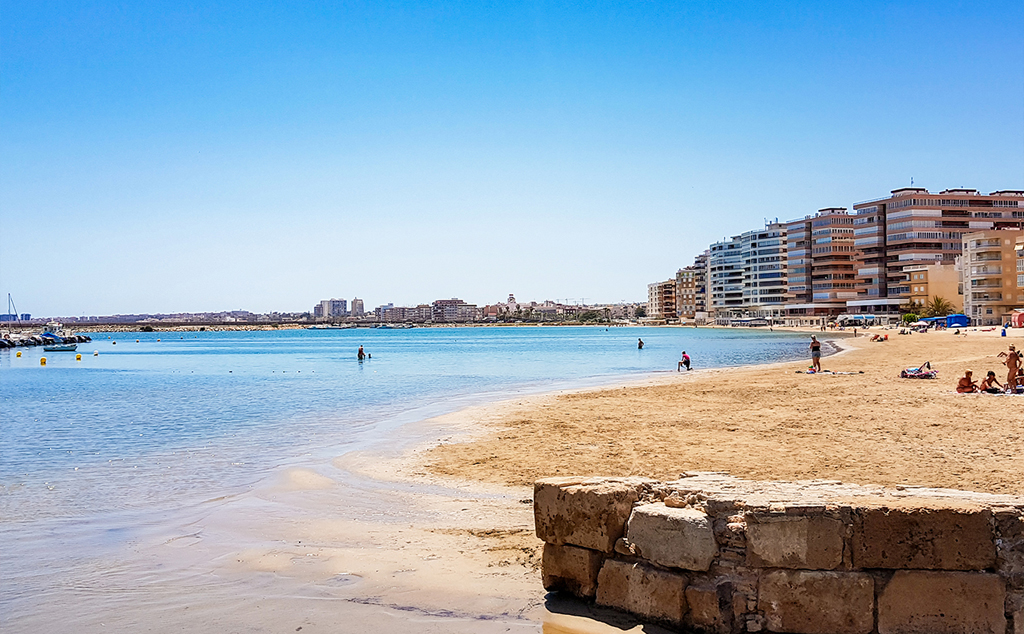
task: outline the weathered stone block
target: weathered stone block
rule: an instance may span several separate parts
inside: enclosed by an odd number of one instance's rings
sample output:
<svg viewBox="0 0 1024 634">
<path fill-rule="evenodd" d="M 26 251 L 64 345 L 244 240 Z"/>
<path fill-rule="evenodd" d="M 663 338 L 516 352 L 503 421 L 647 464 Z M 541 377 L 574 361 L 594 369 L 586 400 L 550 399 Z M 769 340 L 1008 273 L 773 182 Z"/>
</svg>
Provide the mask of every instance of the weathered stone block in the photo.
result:
<svg viewBox="0 0 1024 634">
<path fill-rule="evenodd" d="M 844 527 L 841 521 L 824 517 L 763 517 L 748 519 L 747 528 L 747 547 L 746 562 L 748 566 L 820 570 L 831 570 L 842 564 Z"/>
<path fill-rule="evenodd" d="M 543 550 L 542 565 L 543 585 L 545 589 L 565 591 L 582 598 L 593 598 L 596 593 L 598 575 L 605 556 L 600 552 L 568 545 L 557 545 L 546 543 Z"/>
<path fill-rule="evenodd" d="M 711 520 L 700 510 L 689 508 L 672 508 L 660 503 L 640 505 L 633 509 L 627 524 L 626 538 L 634 547 L 641 557 L 663 566 L 699 571 L 707 571 L 718 552 Z"/>
<path fill-rule="evenodd" d="M 1005 590 L 1003 582 L 997 575 L 981 573 L 920 571 L 897 571 L 880 595 L 878 602 L 878 634 L 986 634 L 1005 634 L 1006 622 L 1004 611 Z"/>
<path fill-rule="evenodd" d="M 685 591 L 687 580 L 686 576 L 662 570 L 640 563 L 632 563 L 610 559 L 605 561 L 599 574 L 596 604 L 618 609 L 649 619 L 666 622 L 677 626 L 681 625 L 687 610 Z"/>
<path fill-rule="evenodd" d="M 616 540 L 623 536 L 625 524 L 644 484 L 652 481 L 640 478 L 607 479 L 551 478 L 537 481 L 535 485 L 534 503 L 536 535 L 545 542 L 559 545 L 570 544 L 608 553 L 612 552 Z"/>
<path fill-rule="evenodd" d="M 869 508 L 861 510 L 854 523 L 853 546 L 853 563 L 859 568 L 950 570 L 977 570 L 992 567 L 997 559 L 990 511 L 968 511 L 949 509 L 899 509 Z"/>
<path fill-rule="evenodd" d="M 728 615 L 723 612 L 718 587 L 710 583 L 702 584 L 691 584 L 685 590 L 688 612 L 685 617 L 685 625 L 689 628 L 696 631 L 713 633 L 730 631 Z M 731 586 L 726 586 L 727 593 L 731 594 Z"/>
<path fill-rule="evenodd" d="M 784 632 L 796 634 L 868 634 L 874 628 L 874 587 L 872 577 L 866 573 L 850 572 L 801 571 L 778 570 L 764 575 L 761 580 L 757 605 L 765 615 L 767 630 L 774 632 Z"/>
</svg>

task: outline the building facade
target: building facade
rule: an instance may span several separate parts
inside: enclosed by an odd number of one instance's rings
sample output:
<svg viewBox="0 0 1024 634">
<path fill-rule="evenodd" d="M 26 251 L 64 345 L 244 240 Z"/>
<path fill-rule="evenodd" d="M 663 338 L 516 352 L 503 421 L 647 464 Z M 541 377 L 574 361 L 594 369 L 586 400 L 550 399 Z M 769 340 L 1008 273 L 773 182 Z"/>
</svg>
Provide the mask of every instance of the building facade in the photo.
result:
<svg viewBox="0 0 1024 634">
<path fill-rule="evenodd" d="M 765 225 L 761 230 L 746 232 L 740 235 L 742 278 L 743 288 L 740 317 L 761 317 L 771 319 L 780 319 L 784 314 L 787 289 L 786 252 L 786 233 L 784 225 L 776 221 Z"/>
<path fill-rule="evenodd" d="M 724 319 L 742 314 L 743 306 L 743 269 L 742 244 L 739 235 L 732 238 L 715 243 L 710 246 L 708 258 L 707 281 L 708 311 L 713 319 Z"/>
<path fill-rule="evenodd" d="M 962 240 L 963 255 L 961 262 L 964 295 L 963 308 L 966 315 L 971 318 L 973 325 L 997 325 L 1007 322 L 1014 309 L 1024 307 L 1024 294 L 1018 269 L 1018 244 L 1024 243 L 1024 230 L 992 230 L 965 234 Z"/>
<path fill-rule="evenodd" d="M 696 276 L 697 272 L 693 265 L 679 270 L 676 274 L 676 289 L 675 293 L 676 315 L 681 319 L 691 320 L 694 319 L 696 308 Z"/>
<path fill-rule="evenodd" d="M 910 301 L 912 285 L 905 268 L 933 264 L 954 264 L 956 257 L 961 255 L 964 235 L 975 231 L 1020 229 L 1024 224 L 1024 191 L 1003 190 L 984 195 L 973 189 L 949 189 L 933 194 L 922 188 L 894 189 L 889 197 L 855 204 L 854 246 L 857 250 L 857 281 L 858 299 L 848 302 L 849 313 L 899 314 L 900 306 Z M 965 286 L 965 300 L 968 292 Z"/>
<path fill-rule="evenodd" d="M 787 272 L 788 278 L 786 316 L 796 320 L 834 318 L 847 310 L 846 302 L 857 297 L 854 263 L 854 215 L 841 206 L 819 209 L 816 214 L 786 223 L 787 251 Z"/>
<path fill-rule="evenodd" d="M 356 317 L 362 317 L 364 314 L 364 304 L 363 300 L 358 298 L 353 298 L 351 306 L 351 316 Z"/>
<path fill-rule="evenodd" d="M 963 311 L 963 285 L 961 281 L 961 257 L 957 258 L 953 264 L 914 265 L 904 267 L 904 272 L 909 280 L 910 290 L 909 301 L 910 305 L 922 308 L 936 298 L 944 299 L 954 307 L 954 313 L 959 313 Z"/>
<path fill-rule="evenodd" d="M 647 318 L 655 320 L 668 320 L 677 318 L 676 307 L 676 279 L 670 279 L 670 280 L 648 284 Z"/>
</svg>

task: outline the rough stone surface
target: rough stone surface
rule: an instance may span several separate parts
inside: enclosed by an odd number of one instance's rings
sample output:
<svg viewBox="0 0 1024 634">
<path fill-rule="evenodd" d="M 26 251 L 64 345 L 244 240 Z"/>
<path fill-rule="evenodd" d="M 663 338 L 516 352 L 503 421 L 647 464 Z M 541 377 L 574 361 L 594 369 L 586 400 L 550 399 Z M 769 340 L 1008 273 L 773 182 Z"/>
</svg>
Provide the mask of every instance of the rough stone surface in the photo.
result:
<svg viewBox="0 0 1024 634">
<path fill-rule="evenodd" d="M 600 552 L 568 545 L 545 544 L 542 559 L 542 569 L 543 585 L 545 589 L 565 591 L 582 598 L 592 598 L 596 595 L 598 575 L 605 556 Z"/>
<path fill-rule="evenodd" d="M 685 618 L 685 624 L 688 628 L 699 632 L 728 634 L 731 630 L 730 621 L 727 613 L 722 612 L 722 604 L 720 596 L 720 588 L 709 581 L 705 583 L 696 583 L 692 581 L 685 591 L 688 608 L 688 612 Z M 723 595 L 731 595 L 731 586 L 727 584 L 722 587 Z"/>
<path fill-rule="evenodd" d="M 756 516 L 747 525 L 747 549 L 746 562 L 748 566 L 820 570 L 833 570 L 843 562 L 844 528 L 842 522 L 826 517 Z"/>
<path fill-rule="evenodd" d="M 535 483 L 534 504 L 536 535 L 545 542 L 559 545 L 569 544 L 609 553 L 613 551 L 616 540 L 623 536 L 626 521 L 644 485 L 653 481 L 640 478 L 606 479 L 601 478 L 548 478 Z"/>
<path fill-rule="evenodd" d="M 878 508 L 865 508 L 860 511 L 854 523 L 853 544 L 853 564 L 860 568 L 947 570 L 978 570 L 992 567 L 997 559 L 990 511 L 977 509 L 973 510 L 913 508 L 900 509 Z"/>
<path fill-rule="evenodd" d="M 1006 634 L 1006 622 L 1004 611 L 1005 590 L 1003 582 L 997 575 L 984 573 L 919 571 L 897 571 L 878 598 L 878 634 Z"/>
<path fill-rule="evenodd" d="M 712 523 L 704 512 L 690 508 L 672 508 L 660 503 L 636 506 L 632 512 L 627 525 L 626 538 L 640 556 L 647 560 L 663 566 L 698 571 L 708 570 L 717 553 Z"/>
<path fill-rule="evenodd" d="M 773 632 L 784 632 L 796 634 L 869 634 L 874 628 L 874 584 L 870 574 L 855 572 L 797 571 L 777 570 L 762 576 L 757 606 L 764 612 L 767 629 Z"/>
<path fill-rule="evenodd" d="M 596 604 L 626 611 L 641 617 L 669 623 L 675 626 L 680 626 L 687 611 L 685 591 L 687 583 L 687 576 L 662 570 L 640 563 L 633 563 L 615 560 L 606 560 L 599 574 Z"/>
</svg>

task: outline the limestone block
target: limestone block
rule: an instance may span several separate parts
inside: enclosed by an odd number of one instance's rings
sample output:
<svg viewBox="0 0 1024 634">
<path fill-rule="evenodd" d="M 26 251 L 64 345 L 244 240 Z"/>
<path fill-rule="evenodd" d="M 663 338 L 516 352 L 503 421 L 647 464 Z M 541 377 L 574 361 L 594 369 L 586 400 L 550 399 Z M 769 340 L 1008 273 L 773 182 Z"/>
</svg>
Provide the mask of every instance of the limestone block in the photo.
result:
<svg viewBox="0 0 1024 634">
<path fill-rule="evenodd" d="M 692 584 L 685 589 L 685 595 L 688 608 L 688 612 L 685 618 L 687 628 L 701 632 L 730 632 L 729 622 L 722 610 L 718 589 L 715 585 L 707 584 Z"/>
<path fill-rule="evenodd" d="M 582 598 L 593 598 L 596 593 L 598 575 L 605 556 L 600 552 L 568 545 L 557 545 L 546 543 L 543 550 L 542 565 L 543 585 L 545 589 L 566 591 Z"/>
<path fill-rule="evenodd" d="M 1012 586 L 1019 588 L 1024 588 L 1024 518 L 1020 515 L 1018 510 L 995 512 L 997 534 L 997 570 L 1008 582 Z"/>
<path fill-rule="evenodd" d="M 796 517 L 788 516 L 772 517 L 768 516 L 747 522 L 747 545 L 746 562 L 748 566 L 820 570 L 832 570 L 842 564 L 844 527 L 841 521 L 824 517 Z"/>
<path fill-rule="evenodd" d="M 997 559 L 990 512 L 947 509 L 900 509 L 868 508 L 860 511 L 854 523 L 853 544 L 853 563 L 859 568 L 950 570 L 978 570 L 992 567 Z"/>
<path fill-rule="evenodd" d="M 683 618 L 687 611 L 687 603 L 685 593 L 687 582 L 686 576 L 658 569 L 642 563 L 633 563 L 608 559 L 603 565 L 598 577 L 597 604 L 625 611 L 647 619 L 662 621 L 678 626 L 682 624 Z"/>
<path fill-rule="evenodd" d="M 643 558 L 663 566 L 698 571 L 708 570 L 717 553 L 712 523 L 704 512 L 690 508 L 672 508 L 660 503 L 635 506 L 628 520 L 626 538 Z"/>
<path fill-rule="evenodd" d="M 616 540 L 623 536 L 625 524 L 634 503 L 638 500 L 643 486 L 652 481 L 640 478 L 607 479 L 551 478 L 537 481 L 535 485 L 534 504 L 536 535 L 545 542 L 559 545 L 570 544 L 612 554 Z"/>
<path fill-rule="evenodd" d="M 773 632 L 785 632 L 795 634 L 869 634 L 874 628 L 874 586 L 872 577 L 865 573 L 851 572 L 801 571 L 777 570 L 762 576 L 757 605 L 764 613 L 767 629 Z"/>
<path fill-rule="evenodd" d="M 878 598 L 878 634 L 1006 634 L 1006 622 L 1004 611 L 1005 587 L 998 575 L 983 573 L 920 571 L 897 571 Z"/>
</svg>

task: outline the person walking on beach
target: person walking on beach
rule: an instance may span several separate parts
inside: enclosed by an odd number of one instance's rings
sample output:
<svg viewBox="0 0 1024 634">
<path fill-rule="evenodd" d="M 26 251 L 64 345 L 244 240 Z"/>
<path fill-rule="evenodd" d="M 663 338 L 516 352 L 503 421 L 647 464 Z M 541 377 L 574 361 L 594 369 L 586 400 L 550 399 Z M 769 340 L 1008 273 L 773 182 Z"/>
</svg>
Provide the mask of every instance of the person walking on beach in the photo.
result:
<svg viewBox="0 0 1024 634">
<path fill-rule="evenodd" d="M 642 350 L 644 346 L 644 343 L 641 338 L 638 338 L 638 350 Z"/>
<path fill-rule="evenodd" d="M 1004 362 L 1008 369 L 1007 380 L 1007 384 L 1013 384 L 1016 377 L 1018 369 L 1021 367 L 1021 356 L 1015 349 L 1015 347 L 1012 343 L 1009 347 L 1008 352 L 1002 352 L 997 356 L 1006 358 Z"/>
<path fill-rule="evenodd" d="M 363 361 L 366 356 L 364 352 L 364 349 L 362 345 L 360 345 L 358 350 L 357 357 L 359 361 Z"/>
<path fill-rule="evenodd" d="M 682 356 L 681 361 L 678 362 L 677 367 L 677 372 L 680 371 L 680 368 L 685 367 L 689 372 L 691 369 L 691 363 L 689 355 L 687 355 L 686 350 L 682 351 Z"/>
<path fill-rule="evenodd" d="M 814 372 L 821 372 L 821 366 L 820 362 L 821 352 L 821 344 L 813 334 L 811 337 L 812 340 L 809 347 L 811 351 L 812 360 L 812 364 Z"/>
</svg>

